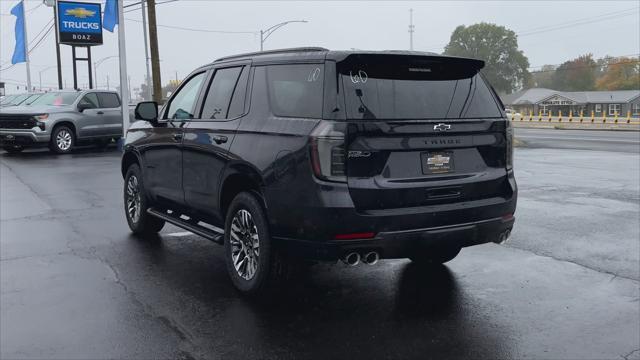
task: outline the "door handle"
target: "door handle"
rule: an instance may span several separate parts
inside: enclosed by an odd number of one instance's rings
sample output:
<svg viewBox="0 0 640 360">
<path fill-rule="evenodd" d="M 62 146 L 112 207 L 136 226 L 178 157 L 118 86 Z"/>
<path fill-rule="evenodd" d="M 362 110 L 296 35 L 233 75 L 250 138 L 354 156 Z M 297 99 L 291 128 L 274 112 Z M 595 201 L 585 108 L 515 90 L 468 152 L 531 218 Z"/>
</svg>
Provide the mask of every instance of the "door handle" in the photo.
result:
<svg viewBox="0 0 640 360">
<path fill-rule="evenodd" d="M 99 115 L 103 115 L 105 113 L 103 111 L 99 111 L 95 114 Z"/>
<path fill-rule="evenodd" d="M 217 145 L 218 144 L 226 143 L 228 140 L 227 136 L 220 135 L 216 135 L 212 137 L 213 141 L 215 141 Z"/>
<path fill-rule="evenodd" d="M 172 134 L 174 135 L 172 136 L 175 141 L 181 141 L 183 137 L 183 134 L 181 133 L 174 133 L 176 134 Z"/>
</svg>

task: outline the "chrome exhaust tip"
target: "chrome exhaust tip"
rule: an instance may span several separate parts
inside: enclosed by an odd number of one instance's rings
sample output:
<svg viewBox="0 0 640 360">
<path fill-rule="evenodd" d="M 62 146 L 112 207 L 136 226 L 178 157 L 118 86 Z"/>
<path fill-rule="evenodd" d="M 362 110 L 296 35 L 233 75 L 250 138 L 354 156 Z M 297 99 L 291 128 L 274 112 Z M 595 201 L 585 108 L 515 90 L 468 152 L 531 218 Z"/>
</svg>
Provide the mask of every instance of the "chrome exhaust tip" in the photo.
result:
<svg viewBox="0 0 640 360">
<path fill-rule="evenodd" d="M 379 254 L 376 252 L 374 250 L 363 255 L 362 258 L 363 263 L 370 265 L 374 265 L 378 262 L 379 258 Z"/>
<path fill-rule="evenodd" d="M 360 254 L 356 252 L 352 252 L 345 255 L 342 259 L 342 260 L 346 265 L 351 266 L 355 266 L 359 264 L 361 259 Z"/>
</svg>

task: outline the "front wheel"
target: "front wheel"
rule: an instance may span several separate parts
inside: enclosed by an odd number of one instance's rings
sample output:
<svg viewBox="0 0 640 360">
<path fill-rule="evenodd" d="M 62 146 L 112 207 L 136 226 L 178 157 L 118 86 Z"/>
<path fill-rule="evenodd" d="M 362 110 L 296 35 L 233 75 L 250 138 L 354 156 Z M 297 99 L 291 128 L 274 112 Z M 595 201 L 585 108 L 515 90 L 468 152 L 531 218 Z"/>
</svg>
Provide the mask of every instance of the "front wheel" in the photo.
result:
<svg viewBox="0 0 640 360">
<path fill-rule="evenodd" d="M 75 135 L 72 129 L 65 125 L 61 125 L 54 128 L 49 145 L 50 150 L 54 152 L 59 154 L 63 154 L 71 152 L 75 144 Z"/>
<path fill-rule="evenodd" d="M 411 256 L 410 259 L 414 262 L 418 264 L 431 265 L 443 264 L 453 259 L 460 253 L 461 249 L 459 246 L 445 246 L 436 248 L 425 250 L 421 253 Z"/>
<path fill-rule="evenodd" d="M 245 294 L 254 295 L 268 291 L 269 285 L 274 285 L 285 277 L 290 266 L 281 254 L 272 247 L 272 243 L 264 210 L 256 196 L 247 192 L 242 192 L 235 197 L 231 203 L 226 215 L 224 240 L 226 264 L 229 275 L 235 287 Z"/>
<path fill-rule="evenodd" d="M 125 176 L 124 197 L 124 206 L 126 218 L 129 226 L 132 232 L 137 235 L 146 236 L 151 236 L 159 232 L 163 227 L 166 222 L 151 215 L 147 212 L 148 204 L 140 169 L 137 164 L 133 164 L 129 168 Z"/>
</svg>

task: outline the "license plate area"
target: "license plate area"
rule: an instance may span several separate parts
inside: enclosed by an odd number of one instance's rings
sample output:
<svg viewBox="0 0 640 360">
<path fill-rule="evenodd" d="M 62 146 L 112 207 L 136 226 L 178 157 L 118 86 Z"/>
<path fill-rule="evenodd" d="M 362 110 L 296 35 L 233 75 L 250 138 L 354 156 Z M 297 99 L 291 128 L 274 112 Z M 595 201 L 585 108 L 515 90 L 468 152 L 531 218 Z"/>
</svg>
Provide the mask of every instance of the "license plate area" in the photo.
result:
<svg viewBox="0 0 640 360">
<path fill-rule="evenodd" d="M 455 171 L 454 162 L 454 157 L 453 152 L 449 151 L 438 151 L 436 152 L 425 152 L 421 153 L 422 172 L 427 175 L 434 174 L 442 174 L 451 173 Z"/>
</svg>

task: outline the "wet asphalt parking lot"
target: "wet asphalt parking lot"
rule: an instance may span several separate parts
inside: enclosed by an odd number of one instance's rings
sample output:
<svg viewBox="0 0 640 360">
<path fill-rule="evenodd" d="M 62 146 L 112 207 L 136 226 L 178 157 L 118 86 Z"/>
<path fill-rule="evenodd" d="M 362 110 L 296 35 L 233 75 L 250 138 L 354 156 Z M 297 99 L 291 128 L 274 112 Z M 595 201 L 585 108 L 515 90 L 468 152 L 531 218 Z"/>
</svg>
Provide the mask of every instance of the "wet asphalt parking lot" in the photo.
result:
<svg viewBox="0 0 640 360">
<path fill-rule="evenodd" d="M 257 358 L 435 358 L 640 359 L 640 133 L 567 131 L 517 129 L 516 134 L 528 144 L 516 150 L 516 176 L 520 187 L 516 224 L 511 240 L 505 245 L 489 244 L 466 249 L 447 265 L 425 270 L 406 260 L 381 261 L 378 265 L 349 268 L 341 264 L 313 266 L 286 289 L 266 302 L 239 297 L 227 277 L 221 247 L 168 225 L 157 240 L 144 241 L 129 235 L 122 208 L 122 181 L 117 150 L 80 149 L 65 157 L 32 150 L 15 156 L 0 153 L 0 358 L 27 358 L 72 359 L 105 358 Z"/>
</svg>

